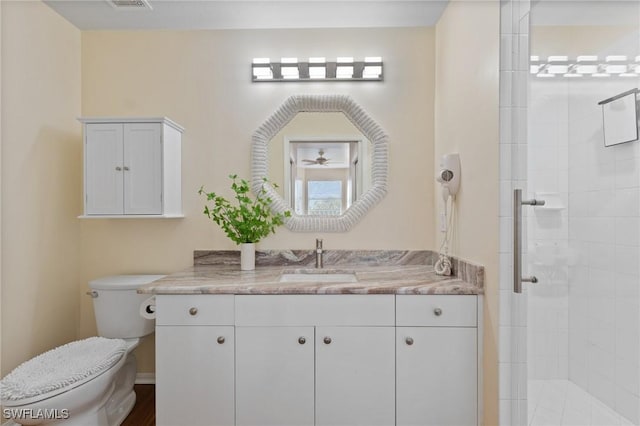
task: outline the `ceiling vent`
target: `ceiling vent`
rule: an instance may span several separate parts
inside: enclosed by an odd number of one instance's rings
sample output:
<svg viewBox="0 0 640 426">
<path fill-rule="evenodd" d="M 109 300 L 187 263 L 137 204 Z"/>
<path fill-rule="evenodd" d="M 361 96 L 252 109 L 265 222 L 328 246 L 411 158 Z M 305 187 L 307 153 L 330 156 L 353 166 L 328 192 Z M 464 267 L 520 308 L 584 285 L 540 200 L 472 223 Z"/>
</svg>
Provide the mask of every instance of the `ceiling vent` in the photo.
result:
<svg viewBox="0 0 640 426">
<path fill-rule="evenodd" d="M 144 9 L 151 10 L 152 8 L 148 0 L 107 0 L 108 3 L 116 9 L 127 10 L 140 9 Z"/>
</svg>

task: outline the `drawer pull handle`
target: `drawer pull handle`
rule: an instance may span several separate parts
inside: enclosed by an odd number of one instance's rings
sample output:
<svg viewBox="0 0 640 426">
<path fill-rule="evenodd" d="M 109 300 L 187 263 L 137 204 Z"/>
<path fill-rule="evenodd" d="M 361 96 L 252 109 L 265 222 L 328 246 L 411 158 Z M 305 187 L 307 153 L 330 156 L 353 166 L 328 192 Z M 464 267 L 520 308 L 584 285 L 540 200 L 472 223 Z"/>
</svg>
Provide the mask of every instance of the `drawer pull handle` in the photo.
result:
<svg viewBox="0 0 640 426">
<path fill-rule="evenodd" d="M 191 307 L 189 310 L 189 314 L 192 316 L 194 316 L 198 313 L 198 309 L 195 307 Z"/>
<path fill-rule="evenodd" d="M 323 342 L 328 345 L 329 344 L 333 341 L 332 340 L 330 337 L 324 337 Z"/>
<path fill-rule="evenodd" d="M 441 308 L 435 308 L 434 311 L 433 311 L 436 316 L 441 316 L 442 314 L 443 313 Z"/>
<path fill-rule="evenodd" d="M 405 340 L 405 343 L 410 346 L 413 345 L 414 341 L 413 338 L 409 337 L 408 336 Z"/>
<path fill-rule="evenodd" d="M 298 342 L 299 344 L 304 345 L 306 342 L 306 338 L 304 337 L 299 337 Z"/>
<path fill-rule="evenodd" d="M 225 337 L 223 336 L 219 336 L 217 339 L 217 343 L 219 344 L 223 344 L 225 341 Z"/>
</svg>

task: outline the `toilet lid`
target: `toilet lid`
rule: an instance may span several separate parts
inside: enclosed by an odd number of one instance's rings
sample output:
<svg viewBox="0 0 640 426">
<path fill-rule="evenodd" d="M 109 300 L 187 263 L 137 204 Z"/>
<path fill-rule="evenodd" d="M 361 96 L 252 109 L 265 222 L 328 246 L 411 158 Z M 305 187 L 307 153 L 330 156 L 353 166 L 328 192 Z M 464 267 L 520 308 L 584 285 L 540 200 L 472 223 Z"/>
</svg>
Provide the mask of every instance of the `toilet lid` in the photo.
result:
<svg viewBox="0 0 640 426">
<path fill-rule="evenodd" d="M 0 397 L 3 403 L 21 401 L 54 392 L 58 394 L 104 372 L 117 363 L 127 351 L 127 346 L 124 340 L 99 337 L 92 337 L 83 340 L 75 341 L 53 349 L 35 357 L 17 367 L 0 381 Z"/>
</svg>

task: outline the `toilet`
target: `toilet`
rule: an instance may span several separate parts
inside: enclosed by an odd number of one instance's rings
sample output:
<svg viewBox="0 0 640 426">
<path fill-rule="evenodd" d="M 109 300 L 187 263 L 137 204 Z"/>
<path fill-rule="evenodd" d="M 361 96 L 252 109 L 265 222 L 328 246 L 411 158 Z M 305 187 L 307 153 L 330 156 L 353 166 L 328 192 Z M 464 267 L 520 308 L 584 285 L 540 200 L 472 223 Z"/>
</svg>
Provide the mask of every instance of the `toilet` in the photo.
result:
<svg viewBox="0 0 640 426">
<path fill-rule="evenodd" d="M 133 388 L 136 376 L 136 362 L 133 352 L 141 337 L 153 333 L 155 324 L 148 295 L 137 294 L 137 289 L 143 285 L 164 277 L 163 275 L 121 275 L 97 279 L 89 283 L 93 299 L 96 322 L 99 336 L 72 342 L 39 355 L 20 365 L 0 381 L 0 397 L 4 417 L 11 417 L 16 424 L 30 425 L 45 424 L 49 425 L 106 426 L 120 425 L 134 406 L 136 398 Z"/>
</svg>

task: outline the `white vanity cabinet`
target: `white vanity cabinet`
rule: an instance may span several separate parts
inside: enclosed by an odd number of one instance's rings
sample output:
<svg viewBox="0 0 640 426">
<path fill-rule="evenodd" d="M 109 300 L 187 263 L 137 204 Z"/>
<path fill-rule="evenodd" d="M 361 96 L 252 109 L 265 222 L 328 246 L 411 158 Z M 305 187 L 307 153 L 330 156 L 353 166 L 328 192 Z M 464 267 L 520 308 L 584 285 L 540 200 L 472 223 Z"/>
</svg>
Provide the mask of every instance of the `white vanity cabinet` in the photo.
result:
<svg viewBox="0 0 640 426">
<path fill-rule="evenodd" d="M 477 296 L 405 296 L 386 294 L 380 295 L 157 295 L 156 356 L 156 405 L 158 425 L 198 424 L 251 426 L 358 425 L 478 425 L 478 316 Z"/>
<path fill-rule="evenodd" d="M 400 426 L 420 425 L 439 426 L 470 426 L 478 424 L 478 348 L 477 296 L 400 296 L 396 297 L 397 330 L 396 335 L 396 407 L 397 411 L 396 424 Z"/>
<path fill-rule="evenodd" d="M 236 425 L 293 426 L 314 425 L 314 327 L 249 327 L 237 326 L 236 331 Z"/>
<path fill-rule="evenodd" d="M 355 425 L 370 426 L 384 426 L 393 425 L 395 421 L 395 393 L 394 389 L 395 373 L 394 327 L 360 327 L 317 327 L 316 335 L 316 425 L 329 426 Z"/>
<path fill-rule="evenodd" d="M 235 332 L 233 324 L 233 296 L 217 296 L 213 297 L 186 295 L 157 297 L 156 306 L 158 314 L 156 320 L 156 425 L 161 426 L 176 426 L 180 425 L 201 426 L 217 425 L 231 426 L 235 425 L 234 377 L 235 355 Z"/>
<path fill-rule="evenodd" d="M 84 128 L 84 200 L 85 212 L 83 217 L 89 218 L 104 217 L 178 217 L 182 216 L 181 199 L 181 141 L 182 127 L 167 118 L 80 118 Z"/>
<path fill-rule="evenodd" d="M 394 424 L 395 419 L 395 404 L 394 295 L 300 295 L 236 296 L 236 425 L 241 426 L 288 425 L 364 425 L 369 426 Z"/>
</svg>

